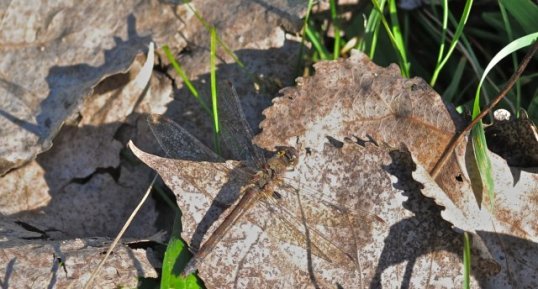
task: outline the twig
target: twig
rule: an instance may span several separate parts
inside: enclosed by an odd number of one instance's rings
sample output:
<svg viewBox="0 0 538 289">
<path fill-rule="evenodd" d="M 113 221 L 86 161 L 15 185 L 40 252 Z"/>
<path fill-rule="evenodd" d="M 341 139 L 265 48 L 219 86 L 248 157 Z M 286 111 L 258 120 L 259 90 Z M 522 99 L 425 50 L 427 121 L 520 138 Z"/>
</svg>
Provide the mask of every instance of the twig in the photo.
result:
<svg viewBox="0 0 538 289">
<path fill-rule="evenodd" d="M 436 179 L 441 170 L 446 163 L 449 157 L 466 134 L 469 131 L 505 97 L 519 78 L 534 55 L 538 49 L 538 41 L 535 41 L 531 48 L 525 56 L 521 64 L 508 81 L 503 89 L 499 93 L 497 97 L 482 111 L 480 113 L 465 129 L 453 138 L 434 167 L 430 173 L 433 179 Z"/>
</svg>

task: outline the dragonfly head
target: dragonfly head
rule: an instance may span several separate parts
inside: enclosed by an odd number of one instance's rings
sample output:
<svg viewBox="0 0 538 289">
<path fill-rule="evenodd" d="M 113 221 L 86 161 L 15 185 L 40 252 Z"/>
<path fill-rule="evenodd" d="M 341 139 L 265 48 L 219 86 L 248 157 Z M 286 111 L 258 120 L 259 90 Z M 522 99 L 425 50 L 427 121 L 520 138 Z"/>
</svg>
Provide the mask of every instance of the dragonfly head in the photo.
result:
<svg viewBox="0 0 538 289">
<path fill-rule="evenodd" d="M 296 165 L 297 165 L 298 159 L 297 151 L 294 147 L 282 146 L 276 146 L 277 154 L 278 157 L 280 158 L 286 163 L 288 167 L 292 167 Z"/>
</svg>

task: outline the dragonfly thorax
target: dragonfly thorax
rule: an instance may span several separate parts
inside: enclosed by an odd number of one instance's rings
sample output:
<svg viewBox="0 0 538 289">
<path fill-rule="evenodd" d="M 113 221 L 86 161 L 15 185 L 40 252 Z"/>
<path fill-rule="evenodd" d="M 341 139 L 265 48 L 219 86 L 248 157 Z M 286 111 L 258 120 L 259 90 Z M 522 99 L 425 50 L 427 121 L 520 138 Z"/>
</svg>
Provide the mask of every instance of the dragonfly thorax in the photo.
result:
<svg viewBox="0 0 538 289">
<path fill-rule="evenodd" d="M 291 147 L 280 146 L 276 147 L 277 151 L 274 156 L 267 160 L 267 163 L 252 177 L 251 183 L 260 189 L 264 189 L 267 185 L 271 186 L 275 181 L 275 179 L 282 175 L 286 171 L 293 168 L 297 163 L 298 157 L 295 148 Z"/>
</svg>

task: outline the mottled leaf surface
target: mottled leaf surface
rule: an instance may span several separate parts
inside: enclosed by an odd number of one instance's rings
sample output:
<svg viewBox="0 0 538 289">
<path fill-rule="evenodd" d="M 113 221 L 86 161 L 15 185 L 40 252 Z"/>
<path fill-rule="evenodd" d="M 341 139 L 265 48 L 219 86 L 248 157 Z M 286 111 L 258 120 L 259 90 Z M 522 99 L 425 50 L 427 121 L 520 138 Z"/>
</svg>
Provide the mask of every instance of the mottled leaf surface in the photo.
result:
<svg viewBox="0 0 538 289">
<path fill-rule="evenodd" d="M 316 64 L 316 76 L 299 79 L 297 87 L 284 89 L 281 97 L 274 100 L 274 105 L 264 112 L 266 119 L 261 125 L 263 130 L 256 140 L 261 146 L 270 147 L 274 142 L 291 143 L 296 135 L 304 134 L 307 145 L 314 148 L 319 144 L 318 140 L 326 136 L 331 136 L 339 138 L 356 136 L 364 140 L 372 139 L 395 146 L 404 143 L 420 170 L 412 175 L 426 187 L 422 192 L 428 197 L 434 198 L 437 204 L 444 206 L 442 216 L 460 231 L 465 230 L 475 233 L 473 245 L 474 249 L 473 273 L 482 287 L 490 288 L 507 287 L 534 287 L 535 279 L 532 275 L 538 268 L 534 263 L 537 231 L 535 215 L 537 183 L 533 169 L 524 170 L 509 166 L 491 153 L 497 196 L 492 210 L 489 206 L 489 200 L 484 196 L 470 144 L 466 138 L 455 150 L 437 178 L 432 181 L 429 172 L 456 133 L 462 126 L 462 119 L 421 79 L 402 79 L 396 67 L 382 68 L 372 63 L 363 54 L 354 53 L 349 59 Z M 503 145 L 507 146 L 515 142 L 534 143 L 534 138 L 528 129 L 524 138 L 510 137 Z M 515 246 L 501 246 L 506 242 Z M 511 130 L 511 135 L 517 134 L 517 130 Z"/>
<path fill-rule="evenodd" d="M 110 240 L 105 238 L 96 238 L 64 240 L 50 240 L 47 235 L 26 230 L 22 225 L 15 223 L 13 219 L 1 218 L 0 223 L 0 233 L 2 237 L 0 244 L 0 269 L 3 273 L 2 285 L 8 288 L 69 288 L 81 288 L 89 278 L 92 270 L 97 267 L 102 255 L 108 247 Z M 157 277 L 157 273 L 154 268 L 156 256 L 151 250 L 133 249 L 126 245 L 120 244 L 115 250 L 96 279 L 94 284 L 95 288 L 137 287 L 138 277 Z"/>
<path fill-rule="evenodd" d="M 0 51 L 3 55 L 0 68 L 0 175 L 33 159 L 37 154 L 50 148 L 54 137 L 59 131 L 63 123 L 76 117 L 85 98 L 90 95 L 97 84 L 108 76 L 127 71 L 137 54 L 142 50 L 147 50 L 147 46 L 151 40 L 158 41 L 173 38 L 176 19 L 172 6 L 154 5 L 146 1 L 133 1 L 118 3 L 106 1 L 96 3 L 92 1 L 73 2 L 63 1 L 37 3 L 35 6 L 20 2 L 13 2 L 1 10 Z"/>
<path fill-rule="evenodd" d="M 283 183 L 277 190 L 281 196 L 278 200 L 267 199 L 249 210 L 243 217 L 225 236 L 199 268 L 199 274 L 208 288 L 316 288 L 332 288 L 339 285 L 345 288 L 376 286 L 390 287 L 397 284 L 444 286 L 460 280 L 461 268 L 453 265 L 459 263 L 458 235 L 450 230 L 448 223 L 435 216 L 435 207 L 431 201 L 420 202 L 419 185 L 410 178 L 409 163 L 403 160 L 406 152 L 368 143 L 365 147 L 348 141 L 339 148 L 327 142 L 319 149 L 301 150 L 299 166 L 285 175 Z M 197 162 L 163 158 L 145 153 L 130 145 L 133 152 L 142 160 L 157 171 L 175 193 L 183 213 L 183 238 L 192 246 L 206 239 L 229 212 L 239 189 L 245 180 L 240 173 L 241 164 L 237 162 L 215 163 Z M 415 271 L 412 277 L 401 275 L 406 269 Z M 289 190 L 290 183 L 298 189 L 298 194 Z M 410 202 L 411 210 L 405 209 L 401 203 Z M 431 280 L 428 274 L 435 274 L 439 279 Z M 394 178 L 391 174 L 400 175 L 401 180 Z M 403 184 L 396 189 L 395 182 Z M 419 270 L 428 268 L 427 274 Z M 407 262 L 415 265 L 409 269 Z"/>
</svg>

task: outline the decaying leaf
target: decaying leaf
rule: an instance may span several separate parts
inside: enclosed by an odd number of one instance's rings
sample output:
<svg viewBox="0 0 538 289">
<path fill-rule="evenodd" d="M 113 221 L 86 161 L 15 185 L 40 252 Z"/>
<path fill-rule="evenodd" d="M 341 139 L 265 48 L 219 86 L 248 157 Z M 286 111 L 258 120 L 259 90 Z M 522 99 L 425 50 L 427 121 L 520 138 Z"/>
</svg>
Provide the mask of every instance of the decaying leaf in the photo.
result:
<svg viewBox="0 0 538 289">
<path fill-rule="evenodd" d="M 437 288 L 460 282 L 461 270 L 459 257 L 460 245 L 457 234 L 431 210 L 433 203 L 420 197 L 418 183 L 411 183 L 410 172 L 400 156 L 404 152 L 368 143 L 364 147 L 354 143 L 345 143 L 339 148 L 326 141 L 319 149 L 301 150 L 299 166 L 285 175 L 284 180 L 296 186 L 300 193 L 296 195 L 282 188 L 276 190 L 281 194 L 278 200 L 269 199 L 251 208 L 235 226 L 231 229 L 199 268 L 199 273 L 208 288 L 328 288 L 339 286 L 343 288 L 390 287 L 407 284 L 414 288 L 428 284 Z M 236 175 L 241 166 L 238 162 L 229 161 L 224 164 L 162 158 L 142 152 L 131 144 L 131 149 L 144 162 L 158 171 L 168 185 L 175 193 L 183 213 L 183 237 L 192 247 L 206 239 L 230 211 L 229 207 L 237 197 L 238 190 L 245 180 Z M 393 185 L 396 180 L 390 174 L 400 175 L 404 181 L 400 189 Z M 407 202 L 410 206 L 409 210 L 401 206 Z"/>
<path fill-rule="evenodd" d="M 538 269 L 538 228 L 536 208 L 538 204 L 536 193 L 538 189 L 538 175 L 534 172 L 530 172 L 517 168 L 510 168 L 505 161 L 496 154 L 490 153 L 496 189 L 493 212 L 489 206 L 479 206 L 470 190 L 465 192 L 456 200 L 451 200 L 447 195 L 431 178 L 425 169 L 419 166 L 413 177 L 424 185 L 423 194 L 435 199 L 436 203 L 445 207 L 442 213 L 443 218 L 449 221 L 457 228 L 474 233 L 473 246 L 477 249 L 475 253 L 483 258 L 482 263 L 474 263 L 478 270 L 482 270 L 488 276 L 482 280 L 483 288 L 533 288 L 538 282 L 538 277 L 536 273 Z"/>
<path fill-rule="evenodd" d="M 536 269 L 533 254 L 536 237 L 535 215 L 527 213 L 534 205 L 535 176 L 520 171 L 511 179 L 507 165 L 497 179 L 501 193 L 496 201 L 505 204 L 497 207 L 495 216 L 487 212 L 470 181 L 474 168 L 467 158 L 466 143 L 460 145 L 437 180 L 428 179 L 428 173 L 463 121 L 420 79 L 404 80 L 394 67 L 384 69 L 376 66 L 361 54 L 356 53 L 348 60 L 319 63 L 315 77 L 300 80 L 299 87 L 285 90 L 274 106 L 265 111 L 266 119 L 262 124 L 263 131 L 255 140 L 267 150 L 279 145 L 294 145 L 301 148 L 299 165 L 284 177 L 298 188 L 300 199 L 279 186 L 279 201 L 268 199 L 250 210 L 230 231 L 199 267 L 200 275 L 210 288 L 288 287 L 306 286 L 326 288 L 337 286 L 345 288 L 370 287 L 451 287 L 462 282 L 461 238 L 448 223 L 441 220 L 440 209 L 430 200 L 418 197 L 421 192 L 443 206 L 442 216 L 454 226 L 474 233 L 473 287 L 491 288 L 504 287 L 531 287 L 535 281 L 531 275 Z M 193 248 L 198 248 L 230 211 L 229 207 L 246 179 L 233 175 L 242 169 L 236 161 L 223 164 L 167 159 L 147 154 L 131 146 L 136 155 L 159 173 L 176 194 L 178 202 L 184 213 L 184 237 Z M 338 141 L 353 136 L 359 144 Z M 316 203 L 308 205 L 307 196 L 320 198 Z M 515 191 L 523 194 L 518 198 L 508 197 Z M 503 243 L 514 244 L 517 248 L 505 247 Z M 401 143 L 406 149 L 395 150 Z M 496 162 L 494 167 L 501 169 L 502 165 Z M 512 265 L 518 272 L 512 273 Z"/>
<path fill-rule="evenodd" d="M 274 106 L 265 111 L 266 119 L 262 124 L 263 131 L 255 140 L 266 149 L 277 143 L 286 144 L 293 142 L 295 136 L 304 134 L 306 146 L 315 147 L 324 136 L 342 137 L 355 136 L 365 139 L 369 138 L 395 146 L 404 143 L 413 156 L 421 171 L 414 174 L 417 180 L 430 183 L 427 187 L 433 186 L 437 189 L 425 189 L 424 193 L 446 208 L 442 215 L 457 228 L 477 233 L 473 244 L 481 261 L 475 264 L 475 271 L 482 287 L 496 288 L 510 286 L 516 288 L 528 286 L 534 287 L 535 278 L 529 278 L 529 273 L 537 270 L 533 255 L 536 239 L 536 216 L 533 209 L 536 205 L 535 193 L 537 184 L 535 175 L 516 168 L 510 168 L 498 159 L 493 167 L 500 196 L 495 201 L 495 210 L 491 212 L 481 204 L 489 202 L 483 198 L 475 164 L 468 149 L 468 143 L 462 142 L 435 181 L 425 178 L 462 123 L 460 117 L 444 104 L 439 96 L 420 79 L 402 79 L 396 67 L 381 68 L 372 63 L 362 54 L 354 53 L 350 59 L 316 64 L 316 75 L 306 79 L 300 79 L 298 87 L 284 90 L 281 97 L 274 101 Z M 519 264 L 516 268 L 526 263 L 527 268 L 515 269 L 519 273 L 513 273 L 509 263 L 519 259 Z M 501 238 L 512 244 L 521 243 L 526 244 L 513 249 L 502 245 Z M 493 279 L 484 278 L 484 274 L 495 275 Z"/>
<path fill-rule="evenodd" d="M 505 158 L 510 166 L 521 167 L 538 167 L 538 134 L 536 126 L 523 110 L 520 118 L 510 117 L 510 113 L 503 109 L 500 109 L 495 112 L 496 117 L 493 124 L 485 128 L 485 131 L 489 148 L 494 152 Z M 499 116 L 504 113 L 504 117 Z"/>
<path fill-rule="evenodd" d="M 363 140 L 373 139 L 379 142 L 384 142 L 394 147 L 398 147 L 403 143 L 410 150 L 416 161 L 427 169 L 431 170 L 457 131 L 463 128 L 463 119 L 421 78 L 404 79 L 395 63 L 384 69 L 370 61 L 366 55 L 353 50 L 349 59 L 320 62 L 315 65 L 316 74 L 308 78 L 299 78 L 297 86 L 281 90 L 282 96 L 273 101 L 274 105 L 263 112 L 266 118 L 261 124 L 262 131 L 255 139 L 255 143 L 264 148 L 269 149 L 276 144 L 291 144 L 297 136 L 304 136 L 304 145 L 315 149 L 321 145 L 320 140 L 328 136 L 340 139 L 353 136 Z M 468 181 L 459 181 L 462 169 L 455 156 L 451 156 L 436 180 L 451 198 L 457 198 L 461 192 L 471 187 Z M 460 155 L 466 150 L 459 148 L 455 154 Z"/>
<path fill-rule="evenodd" d="M 0 69 L 0 175 L 33 159 L 37 154 L 50 148 L 54 137 L 64 122 L 75 117 L 85 98 L 91 94 L 95 85 L 108 76 L 127 71 L 136 55 L 142 50 L 146 50 L 150 40 L 161 41 L 173 38 L 176 34 L 176 18 L 172 6 L 154 5 L 146 1 L 134 0 L 122 3 L 85 1 L 74 3 L 62 1 L 51 3 L 45 2 L 38 5 L 27 5 L 21 2 L 12 3 L 1 10 L 2 19 L 0 33 L 0 51 L 3 55 Z"/>
<path fill-rule="evenodd" d="M 140 167 L 120 166 L 120 152 L 122 145 L 115 137 L 116 132 L 141 101 L 144 90 L 150 78 L 153 67 L 153 49 L 150 48 L 151 55 L 146 59 L 143 55 L 139 55 L 127 73 L 114 76 L 100 84 L 93 95 L 85 100 L 78 125 L 66 125 L 55 140 L 55 146 L 49 151 L 41 155 L 34 161 L 14 170 L 0 178 L 0 195 L 4 201 L 0 208 L 3 214 L 15 215 L 20 220 L 47 231 L 54 238 L 94 236 L 114 236 L 139 200 L 144 188 L 149 182 L 148 171 Z M 140 216 L 128 234 L 130 236 L 147 236 L 155 232 L 152 225 L 156 218 L 155 204 L 150 200 L 143 209 Z"/>
<path fill-rule="evenodd" d="M 110 240 L 99 238 L 48 241 L 48 236 L 34 232 L 26 230 L 20 225 L 15 224 L 11 219 L 1 218 L 0 223 L 0 234 L 3 238 L 0 242 L 0 269 L 3 273 L 2 285 L 6 288 L 66 288 L 71 284 L 72 288 L 81 288 L 89 277 L 91 272 L 88 268 L 95 268 L 106 250 Z M 154 268 L 155 264 L 149 263 L 152 258 L 153 252 L 139 249 L 132 249 L 124 245 L 120 245 L 116 249 L 95 281 L 96 288 L 110 288 L 127 287 L 134 288 L 137 284 L 139 277 L 157 277 L 157 273 Z"/>
</svg>

